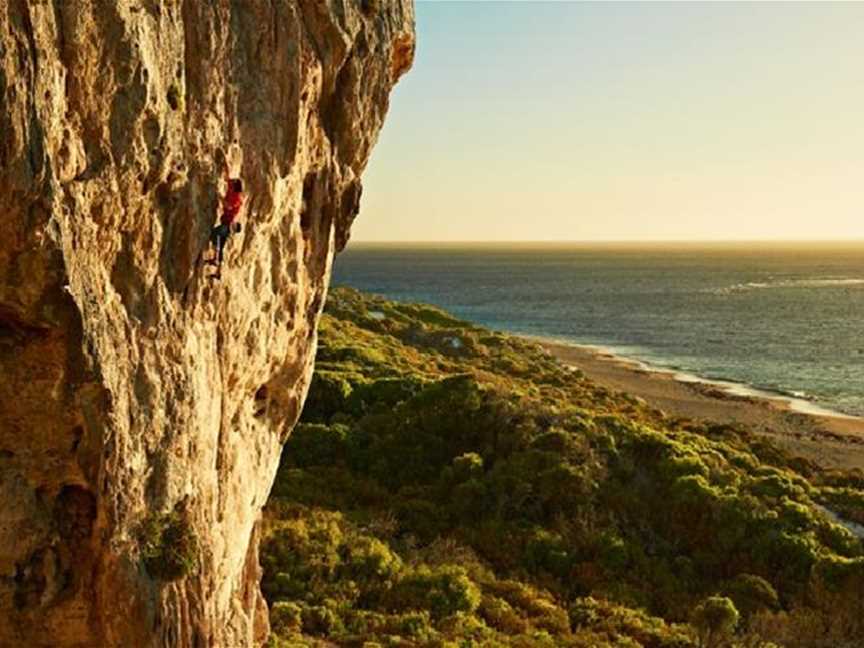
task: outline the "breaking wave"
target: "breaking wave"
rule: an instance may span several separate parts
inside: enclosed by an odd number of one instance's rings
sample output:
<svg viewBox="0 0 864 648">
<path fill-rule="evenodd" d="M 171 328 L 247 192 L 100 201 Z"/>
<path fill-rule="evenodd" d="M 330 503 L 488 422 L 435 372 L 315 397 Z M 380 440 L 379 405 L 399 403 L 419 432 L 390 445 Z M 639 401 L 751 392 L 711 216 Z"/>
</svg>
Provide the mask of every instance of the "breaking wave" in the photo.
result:
<svg viewBox="0 0 864 648">
<path fill-rule="evenodd" d="M 727 294 L 765 289 L 780 288 L 841 288 L 859 286 L 864 286 L 864 278 L 830 278 L 792 279 L 762 282 L 758 281 L 738 283 L 727 287 L 707 289 L 703 292 L 718 294 Z"/>
</svg>

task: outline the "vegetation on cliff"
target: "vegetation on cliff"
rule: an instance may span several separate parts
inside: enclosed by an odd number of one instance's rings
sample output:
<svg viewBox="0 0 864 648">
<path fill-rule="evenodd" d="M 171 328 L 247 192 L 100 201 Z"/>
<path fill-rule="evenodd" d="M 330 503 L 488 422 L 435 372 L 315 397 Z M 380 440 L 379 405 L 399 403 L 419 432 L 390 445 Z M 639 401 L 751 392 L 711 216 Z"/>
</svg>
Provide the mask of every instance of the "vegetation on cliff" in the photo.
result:
<svg viewBox="0 0 864 648">
<path fill-rule="evenodd" d="M 262 546 L 263 590 L 270 604 L 273 646 L 308 645 L 322 639 L 342 645 L 611 646 L 679 647 L 860 646 L 864 631 L 864 545 L 826 511 L 861 522 L 864 499 L 864 472 L 827 472 L 802 459 L 791 457 L 739 427 L 669 418 L 629 395 L 612 393 L 553 360 L 535 344 L 466 324 L 433 307 L 395 303 L 344 288 L 332 291 L 321 325 L 317 369 L 300 425 L 289 439 L 266 515 Z"/>
</svg>

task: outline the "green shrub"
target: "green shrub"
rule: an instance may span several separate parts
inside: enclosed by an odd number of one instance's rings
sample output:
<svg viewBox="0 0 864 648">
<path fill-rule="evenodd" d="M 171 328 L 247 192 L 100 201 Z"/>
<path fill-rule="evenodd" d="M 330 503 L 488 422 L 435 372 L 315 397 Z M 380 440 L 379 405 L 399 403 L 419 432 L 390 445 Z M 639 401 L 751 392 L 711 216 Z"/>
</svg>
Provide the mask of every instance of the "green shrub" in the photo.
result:
<svg viewBox="0 0 864 648">
<path fill-rule="evenodd" d="M 283 598 L 300 599 L 312 584 L 332 580 L 340 563 L 339 549 L 344 539 L 341 515 L 294 505 L 282 512 L 286 518 L 271 526 L 262 545 L 262 564 L 265 572 L 261 588 L 270 600 Z"/>
<path fill-rule="evenodd" d="M 327 425 L 319 424 L 302 423 L 297 425 L 285 444 L 284 453 L 288 462 L 292 465 L 305 468 L 311 466 L 332 466 L 342 464 L 346 461 L 347 453 L 346 440 L 349 434 L 349 428 L 342 424 Z"/>
<path fill-rule="evenodd" d="M 423 387 L 423 381 L 413 377 L 400 377 L 395 378 L 389 377 L 380 378 L 369 382 L 362 382 L 355 384 L 351 396 L 347 400 L 348 411 L 355 415 L 360 415 L 369 411 L 373 407 L 393 407 L 404 401 L 408 400 L 418 393 Z"/>
<path fill-rule="evenodd" d="M 796 530 L 805 530 L 815 526 L 816 518 L 812 509 L 796 501 L 784 497 L 781 502 L 780 515 L 778 522 L 789 528 Z"/>
<path fill-rule="evenodd" d="M 315 605 L 309 606 L 303 605 L 301 611 L 303 632 L 310 635 L 327 636 L 337 633 L 343 629 L 340 617 L 335 611 L 328 606 L 320 605 Z"/>
<path fill-rule="evenodd" d="M 419 498 L 410 498 L 398 502 L 395 511 L 396 516 L 402 530 L 409 531 L 423 541 L 430 541 L 446 527 L 446 520 L 444 511 L 437 505 L 427 500 Z"/>
<path fill-rule="evenodd" d="M 541 599 L 537 599 L 534 603 L 534 614 L 532 617 L 532 624 L 540 630 L 544 630 L 554 635 L 567 635 L 570 631 L 570 620 L 567 613 L 561 608 L 551 602 Z"/>
<path fill-rule="evenodd" d="M 520 634 L 526 631 L 529 625 L 513 608 L 507 601 L 497 597 L 488 595 L 482 597 L 478 612 L 488 625 L 506 634 Z"/>
<path fill-rule="evenodd" d="M 713 596 L 706 599 L 695 608 L 692 615 L 692 623 L 699 633 L 701 645 L 706 648 L 712 648 L 731 635 L 738 624 L 739 614 L 732 600 L 727 597 Z"/>
<path fill-rule="evenodd" d="M 398 573 L 402 566 L 401 559 L 391 551 L 386 544 L 372 537 L 360 536 L 351 539 L 343 545 L 341 550 L 342 558 L 341 570 L 344 575 L 350 578 L 361 581 L 390 580 Z"/>
<path fill-rule="evenodd" d="M 559 536 L 538 528 L 526 547 L 524 559 L 526 567 L 535 572 L 545 572 L 563 578 L 568 576 L 573 564 L 573 559 L 568 550 L 567 543 Z"/>
<path fill-rule="evenodd" d="M 799 499 L 805 496 L 806 492 L 797 482 L 801 479 L 789 474 L 781 474 L 776 471 L 770 471 L 766 475 L 754 480 L 751 486 L 751 491 L 758 496 L 776 498 L 787 497 L 795 499 Z"/>
<path fill-rule="evenodd" d="M 822 557 L 814 567 L 813 578 L 830 591 L 840 591 L 851 586 L 857 588 L 859 600 L 864 608 L 864 557 L 854 558 L 854 559 L 839 557 Z"/>
<path fill-rule="evenodd" d="M 597 646 L 617 646 L 663 648 L 691 648 L 694 644 L 689 635 L 689 629 L 666 623 L 661 619 L 649 615 L 639 610 L 630 609 L 609 601 L 587 597 L 574 600 L 569 611 L 570 621 L 574 632 L 580 637 L 591 631 L 592 641 L 584 645 Z M 600 637 L 613 639 L 612 643 L 604 644 Z"/>
<path fill-rule="evenodd" d="M 308 423 L 328 423 L 335 414 L 349 410 L 348 402 L 353 390 L 350 382 L 344 378 L 344 374 L 340 372 L 319 370 L 314 373 L 302 413 L 302 420 Z"/>
<path fill-rule="evenodd" d="M 277 601 L 270 607 L 270 624 L 273 632 L 282 635 L 286 635 L 299 632 L 302 628 L 302 607 L 294 602 Z"/>
<path fill-rule="evenodd" d="M 473 478 L 483 477 L 483 459 L 480 455 L 474 452 L 468 452 L 454 458 L 452 463 L 455 480 L 460 483 Z"/>
<path fill-rule="evenodd" d="M 333 350 L 328 356 L 329 361 L 338 362 L 365 368 L 370 367 L 375 367 L 387 364 L 387 358 L 381 350 L 371 347 L 356 344 L 354 345 L 349 345 Z"/>
<path fill-rule="evenodd" d="M 427 640 L 431 637 L 434 632 L 431 624 L 429 612 L 425 611 L 418 612 L 411 612 L 398 616 L 395 624 L 399 634 L 408 636 L 413 639 L 422 641 Z"/>
<path fill-rule="evenodd" d="M 391 594 L 391 606 L 398 610 L 428 610 L 434 619 L 438 619 L 461 612 L 473 613 L 479 605 L 481 598 L 480 591 L 468 576 L 464 568 L 457 566 L 443 566 L 432 568 L 421 565 L 405 574 L 396 584 Z"/>
<path fill-rule="evenodd" d="M 600 620 L 599 603 L 591 597 L 577 599 L 570 607 L 569 612 L 570 621 L 574 629 L 583 628 L 589 628 L 597 626 Z"/>
<path fill-rule="evenodd" d="M 453 491 L 452 495 L 451 508 L 455 515 L 460 519 L 478 519 L 484 515 L 488 509 L 486 501 L 487 499 L 487 489 L 485 485 L 482 481 L 475 479 L 471 479 L 458 485 Z"/>
<path fill-rule="evenodd" d="M 749 618 L 752 614 L 765 610 L 778 610 L 780 606 L 779 598 L 773 586 L 764 579 L 758 576 L 750 574 L 741 574 L 724 587 L 723 593 L 732 599 L 735 606 L 745 618 Z"/>
<path fill-rule="evenodd" d="M 577 445 L 571 434 L 561 429 L 555 429 L 540 435 L 531 442 L 531 448 L 548 452 L 553 452 L 561 456 L 564 456 L 576 450 Z"/>
<path fill-rule="evenodd" d="M 630 548 L 625 540 L 612 530 L 608 530 L 600 535 L 598 556 L 600 563 L 607 569 L 613 571 L 622 571 L 627 567 L 630 561 Z"/>
<path fill-rule="evenodd" d="M 586 501 L 594 485 L 592 480 L 584 468 L 565 463 L 559 464 L 542 471 L 535 478 L 537 495 L 543 506 L 544 513 L 548 518 L 558 512 L 569 511 Z"/>
<path fill-rule="evenodd" d="M 664 475 L 673 478 L 688 476 L 700 476 L 707 479 L 710 475 L 710 470 L 696 453 L 688 453 L 686 454 L 675 454 L 664 458 L 661 463 L 660 467 Z"/>
<path fill-rule="evenodd" d="M 179 579 L 191 574 L 197 569 L 198 551 L 197 537 L 183 512 L 179 510 L 166 514 L 157 514 L 149 516 L 141 526 L 139 544 L 144 565 L 150 575 L 161 580 L 170 581 Z"/>
</svg>

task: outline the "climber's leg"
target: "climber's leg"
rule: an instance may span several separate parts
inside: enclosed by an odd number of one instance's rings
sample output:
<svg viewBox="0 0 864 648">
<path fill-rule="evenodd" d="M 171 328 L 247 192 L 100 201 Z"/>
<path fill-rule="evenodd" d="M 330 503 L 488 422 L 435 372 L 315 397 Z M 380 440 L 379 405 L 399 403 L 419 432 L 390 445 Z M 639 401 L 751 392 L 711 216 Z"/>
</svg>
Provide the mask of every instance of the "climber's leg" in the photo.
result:
<svg viewBox="0 0 864 648">
<path fill-rule="evenodd" d="M 207 263 L 216 266 L 216 272 L 209 276 L 212 279 L 221 279 L 221 267 L 224 255 L 224 247 L 230 235 L 230 228 L 226 225 L 222 224 L 212 230 L 211 239 L 215 247 L 215 257 Z"/>
<path fill-rule="evenodd" d="M 205 263 L 209 265 L 216 265 L 216 259 L 218 255 L 219 235 L 219 226 L 212 228 L 209 240 L 210 246 L 214 249 L 214 253 L 211 258 L 205 259 Z"/>
<path fill-rule="evenodd" d="M 221 268 L 224 256 L 224 248 L 227 241 L 227 234 L 223 233 L 219 236 L 217 247 L 217 266 Z"/>
<path fill-rule="evenodd" d="M 205 261 L 207 264 L 220 266 L 221 264 L 224 252 L 224 247 L 230 232 L 228 227 L 222 224 L 211 229 L 210 241 L 214 248 L 214 254 L 212 258 Z"/>
</svg>

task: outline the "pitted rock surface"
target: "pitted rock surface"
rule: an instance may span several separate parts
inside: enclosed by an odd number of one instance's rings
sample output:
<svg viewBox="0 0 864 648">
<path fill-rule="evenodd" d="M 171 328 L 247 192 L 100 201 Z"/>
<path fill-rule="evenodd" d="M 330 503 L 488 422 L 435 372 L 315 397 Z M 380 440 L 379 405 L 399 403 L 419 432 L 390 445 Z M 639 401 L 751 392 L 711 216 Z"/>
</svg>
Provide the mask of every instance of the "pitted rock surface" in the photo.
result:
<svg viewBox="0 0 864 648">
<path fill-rule="evenodd" d="M 260 593 L 256 526 L 273 480 L 282 443 L 299 415 L 312 370 L 318 317 L 324 300 L 333 254 L 345 245 L 361 199 L 361 176 L 387 111 L 390 90 L 411 64 L 415 47 L 412 0 L 0 0 L 0 521 L 0 646 L 213 646 L 231 648 L 260 644 L 268 633 L 266 606 Z M 141 551 L 147 520 L 169 515 L 179 519 L 195 542 L 194 569 L 173 581 L 149 573 Z M 244 228 L 228 242 L 221 282 L 210 281 L 201 262 L 225 187 L 224 165 L 243 180 L 248 200 L 239 218 Z"/>
</svg>

